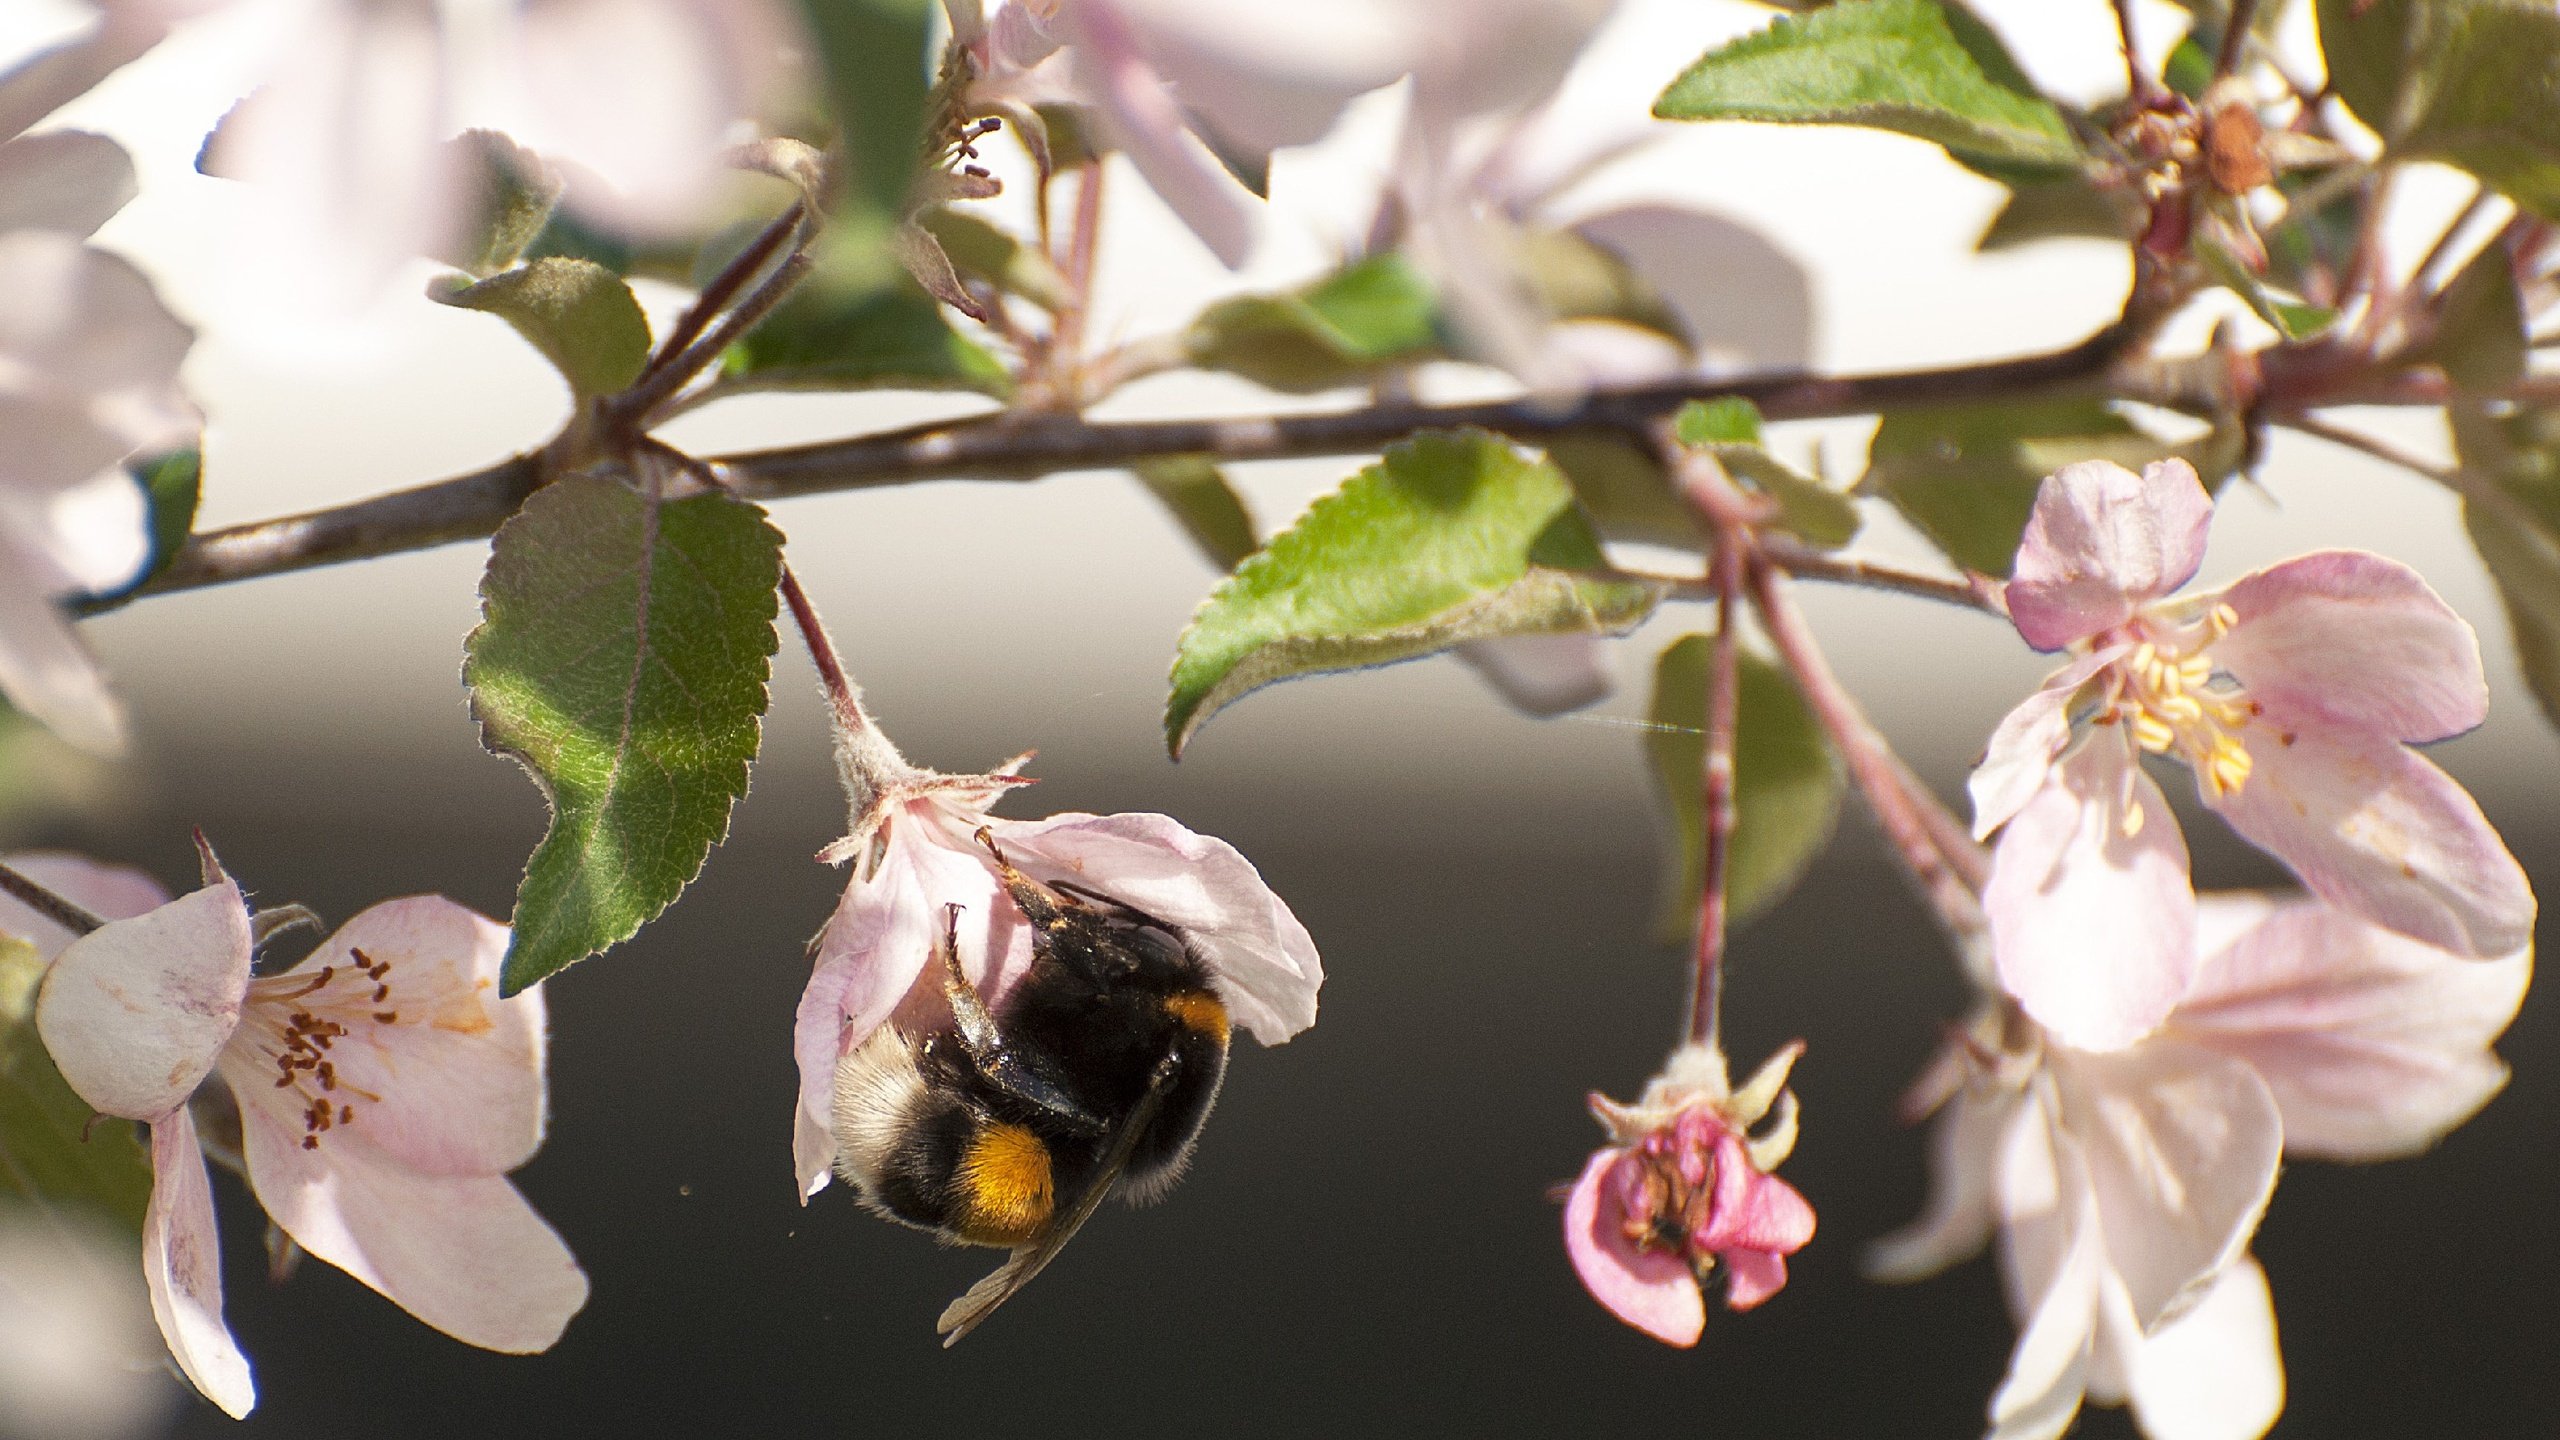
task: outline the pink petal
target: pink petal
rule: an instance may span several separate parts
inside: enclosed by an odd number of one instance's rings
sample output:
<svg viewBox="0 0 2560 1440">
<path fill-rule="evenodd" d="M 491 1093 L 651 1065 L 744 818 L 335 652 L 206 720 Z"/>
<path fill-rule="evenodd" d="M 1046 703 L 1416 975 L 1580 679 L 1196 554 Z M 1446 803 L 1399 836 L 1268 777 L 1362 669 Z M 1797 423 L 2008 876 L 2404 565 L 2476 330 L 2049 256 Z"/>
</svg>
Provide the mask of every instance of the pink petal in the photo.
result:
<svg viewBox="0 0 2560 1440">
<path fill-rule="evenodd" d="M 2253 768 L 2244 787 L 2211 804 L 2241 835 L 2286 863 L 2309 889 L 2341 908 L 2413 938 L 2469 957 L 2508 955 L 2528 945 L 2536 907 L 2526 876 L 2468 792 L 2430 761 L 2390 740 L 2342 729 L 2280 728 L 2246 731 Z"/>
<path fill-rule="evenodd" d="M 2141 603 L 2169 594 L 2193 576 L 2202 559 L 2213 504 L 2190 465 L 2175 459 L 2151 463 L 2140 476 L 2109 461 L 2086 461 L 2064 467 L 2043 481 L 2006 590 L 2009 609 L 2020 633 L 2038 650 L 2057 650 L 2125 622 Z"/>
<path fill-rule="evenodd" d="M 1742 1138 L 1728 1131 L 1715 1144 L 1715 1192 L 1708 1225 L 1691 1239 L 1694 1245 L 1721 1254 L 1728 1251 L 1760 1251 L 1780 1255 L 1793 1253 L 1809 1243 L 1816 1230 L 1816 1214 L 1800 1192 L 1785 1181 L 1754 1169 Z"/>
<path fill-rule="evenodd" d="M 349 1102 L 365 1135 L 399 1164 L 427 1175 L 500 1175 L 525 1163 L 542 1144 L 545 1122 L 545 1009 L 539 987 L 501 1001 L 497 981 L 509 941 L 508 928 L 438 895 L 388 901 L 361 912 L 292 969 L 257 989 L 293 988 L 325 966 L 349 970 L 359 949 L 371 961 L 392 966 L 384 978 L 391 992 L 378 1009 L 363 981 L 347 991 L 348 981 L 280 1003 L 339 1019 L 329 1004 L 342 989 L 356 1004 L 330 1054 L 340 1084 L 360 1098 Z M 224 1055 L 224 1071 L 245 1106 L 265 1102 L 298 1114 L 302 1102 L 294 1092 L 275 1087 L 272 1056 L 250 1046 L 246 1027 Z M 374 1013 L 398 1014 L 397 1024 L 373 1023 Z"/>
<path fill-rule="evenodd" d="M 1984 897 L 2000 983 L 2036 1021 L 2066 1044 L 2094 1050 L 2126 1047 L 2157 1027 L 2185 993 L 2196 965 L 2194 904 L 2183 837 L 2156 784 L 2134 764 L 2119 736 L 2109 732 L 2093 736 L 2057 766 L 2049 783 L 2010 819 L 1996 844 Z M 2133 836 L 2125 834 L 2128 811 L 2141 818 Z"/>
<path fill-rule="evenodd" d="M 2214 663 L 2232 674 L 2266 711 L 2266 725 L 2356 730 L 2415 743 L 2442 739 L 2475 728 L 2486 716 L 2488 693 L 2476 633 L 2409 567 L 2377 555 L 2352 551 L 2326 551 L 2303 555 L 2241 578 L 2221 597 L 2240 617 L 2230 633 L 2211 647 Z"/>
<path fill-rule="evenodd" d="M 1976 1093 L 1967 1087 L 1945 1106 L 1935 1123 L 1932 1136 L 1929 1198 L 1919 1219 L 1873 1243 L 1864 1265 L 1869 1277 L 1890 1283 L 1906 1283 L 1929 1277 L 1975 1254 L 1989 1237 L 1994 1224 L 1993 1167 L 2000 1139 L 2016 1114 L 2019 1098 L 2007 1092 Z"/>
<path fill-rule="evenodd" d="M 104 919 L 127 919 L 167 904 L 169 896 L 153 877 L 135 867 L 102 863 L 71 854 L 34 852 L 0 856 L 0 862 Z M 47 960 L 58 954 L 74 937 L 72 933 L 15 900 L 0 895 L 0 932 L 29 940 Z"/>
<path fill-rule="evenodd" d="M 226 879 L 135 918 L 116 920 L 68 945 L 48 970 L 35 1005 L 38 1030 L 66 1082 L 102 1113 L 152 1121 L 179 1107 L 203 1080 L 238 1023 L 251 962 L 248 910 L 237 886 Z"/>
<path fill-rule="evenodd" d="M 1196 834 L 1163 814 L 1126 813 L 1107 815 L 1064 814 L 1033 822 L 995 821 L 997 836 L 1026 872 L 1046 880 L 1070 879 L 1183 932 L 1207 963 L 1235 1022 L 1266 1044 L 1279 1044 L 1314 1023 L 1322 964 L 1306 929 L 1247 859 L 1222 840 Z"/>
<path fill-rule="evenodd" d="M 2245 1063 L 2200 1047 L 2158 1038 L 2132 1049 L 2108 1054 L 2052 1051 L 2063 1124 L 2082 1145 L 2112 1267 L 2121 1278 L 2139 1323 L 2148 1330 L 2197 1301 L 2215 1276 L 2244 1253 L 2274 1187 L 2283 1135 L 2281 1119 L 2266 1084 Z"/>
<path fill-rule="evenodd" d="M 144 1273 L 153 1314 L 174 1358 L 192 1385 L 234 1419 L 244 1418 L 255 1405 L 255 1392 L 248 1364 L 223 1320 L 219 1245 L 207 1171 L 191 1117 L 182 1105 L 151 1123 L 153 1185 L 145 1216 L 142 1246 Z"/>
<path fill-rule="evenodd" d="M 1740 1313 L 1755 1308 L 1784 1288 L 1787 1280 L 1786 1261 L 1781 1253 L 1753 1250 L 1737 1250 L 1724 1253 L 1722 1259 L 1726 1273 L 1726 1307 Z"/>
<path fill-rule="evenodd" d="M 1078 4 L 1061 13 L 1074 27 L 1073 62 L 1080 86 L 1100 111 L 1113 137 L 1150 186 L 1219 259 L 1231 269 L 1241 267 L 1252 251 L 1258 201 L 1189 130 L 1189 121 L 1159 75 L 1149 66 L 1124 22 L 1106 5 Z"/>
<path fill-rule="evenodd" d="M 1563 1217 L 1565 1247 L 1579 1278 L 1593 1298 L 1626 1323 L 1666 1343 L 1683 1347 L 1695 1345 L 1703 1332 L 1705 1313 L 1702 1292 L 1686 1261 L 1671 1252 L 1638 1250 L 1624 1236 L 1626 1217 L 1613 1185 L 1605 1183 L 1611 1167 L 1628 1158 L 1623 1150 L 1602 1149 L 1592 1156 L 1568 1195 Z"/>
<path fill-rule="evenodd" d="M 333 1131 L 306 1151 L 301 1131 L 260 1123 L 262 1111 L 244 1107 L 243 1147 L 250 1183 L 271 1219 L 309 1253 L 360 1280 L 435 1329 L 485 1349 L 529 1354 L 549 1348 L 588 1296 L 587 1280 L 563 1242 L 506 1179 L 492 1176 L 436 1176 L 411 1171 L 368 1142 L 361 1131 Z"/>
<path fill-rule="evenodd" d="M 1469 642 L 1451 652 L 1472 669 L 1510 705 L 1526 714 L 1543 717 L 1566 713 L 1598 702 L 1612 691 L 1614 680 L 1604 639 L 1592 634 L 1516 636 Z"/>
<path fill-rule="evenodd" d="M 2004 1222 L 2003 1275 L 2020 1332 L 2006 1373 L 1990 1404 L 1993 1440 L 2042 1440 L 2061 1435 L 2079 1410 L 2089 1376 L 2102 1282 L 2106 1275 L 2107 1243 L 2076 1141 L 2056 1127 L 2049 1101 L 2041 1098 L 2014 1111 L 1999 1144 L 1994 1171 L 1996 1201 Z"/>
<path fill-rule="evenodd" d="M 2081 686 L 2126 652 L 2118 645 L 2083 658 L 2051 676 L 2001 720 L 1966 785 L 1974 808 L 1974 837 L 1983 840 L 2014 816 L 2045 783 L 2054 759 L 2070 741 L 2069 705 Z"/>
<path fill-rule="evenodd" d="M 2129 1395 L 2142 1434 L 2164 1440 L 2256 1440 L 2270 1429 L 2282 1412 L 2286 1388 L 2269 1288 L 2258 1262 L 2244 1256 L 2225 1270 L 2194 1308 L 2154 1330 L 2136 1350 Z"/>
<path fill-rule="evenodd" d="M 2530 950 L 2492 961 L 2468 960 L 2358 920 L 2317 900 L 2298 899 L 2282 905 L 2203 964 L 2194 990 L 2170 1022 L 2177 1035 L 2246 1061 L 2265 1080 L 2281 1113 L 2288 1154 L 2373 1161 L 2420 1152 L 2469 1117 L 2503 1087 L 2508 1071 L 2488 1047 L 2513 1019 L 2530 980 Z"/>
<path fill-rule="evenodd" d="M 0 698 L 70 743 L 92 753 L 111 757 L 122 754 L 127 743 L 124 710 L 107 686 L 106 677 L 57 604 L 51 586 L 27 583 L 29 574 L 15 547 L 0 539 L 0 562 L 18 573 L 0 576 Z"/>
</svg>

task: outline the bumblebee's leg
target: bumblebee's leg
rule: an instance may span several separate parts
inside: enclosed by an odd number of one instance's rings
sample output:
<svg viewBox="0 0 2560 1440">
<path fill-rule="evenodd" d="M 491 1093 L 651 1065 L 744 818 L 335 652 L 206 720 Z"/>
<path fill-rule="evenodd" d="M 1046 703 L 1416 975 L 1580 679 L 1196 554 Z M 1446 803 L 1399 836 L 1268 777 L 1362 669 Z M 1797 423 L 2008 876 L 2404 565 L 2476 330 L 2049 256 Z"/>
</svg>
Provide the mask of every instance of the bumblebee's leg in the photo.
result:
<svg viewBox="0 0 2560 1440">
<path fill-rule="evenodd" d="M 1057 1085 L 1036 1072 L 1006 1046 L 990 1010 L 960 966 L 956 942 L 957 905 L 947 905 L 943 939 L 936 948 L 943 963 L 945 991 L 954 1016 L 958 1040 L 976 1071 L 996 1087 L 1050 1114 L 1069 1127 L 1082 1133 L 1099 1134 L 1106 1128 L 1101 1120 L 1080 1106 Z"/>
<path fill-rule="evenodd" d="M 1081 902 L 1025 875 L 1013 866 L 996 843 L 990 828 L 981 826 L 973 836 L 993 857 L 1005 887 L 1025 917 L 1034 927 L 1044 930 L 1054 928 L 1071 910 L 1084 908 Z"/>
</svg>

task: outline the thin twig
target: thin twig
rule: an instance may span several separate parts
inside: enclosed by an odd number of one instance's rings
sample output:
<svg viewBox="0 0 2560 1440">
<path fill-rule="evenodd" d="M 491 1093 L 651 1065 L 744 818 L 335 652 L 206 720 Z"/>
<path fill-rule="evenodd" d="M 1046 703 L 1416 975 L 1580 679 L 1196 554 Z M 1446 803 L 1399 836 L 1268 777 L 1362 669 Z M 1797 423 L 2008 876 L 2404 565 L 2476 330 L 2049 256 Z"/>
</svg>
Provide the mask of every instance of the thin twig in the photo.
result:
<svg viewBox="0 0 2560 1440">
<path fill-rule="evenodd" d="M 2158 87 L 2140 64 L 2131 13 L 2131 0 L 2113 0 L 2113 7 L 2125 63 L 2129 99 L 2138 105 L 2150 101 L 2158 94 Z"/>
<path fill-rule="evenodd" d="M 1689 996 L 1687 1039 L 1712 1049 L 1719 1045 L 1722 965 L 1727 936 L 1732 845 L 1736 822 L 1734 795 L 1739 682 L 1737 629 L 1741 614 L 1741 573 L 1745 562 L 1742 531 L 1720 527 L 1715 538 L 1711 574 L 1718 593 L 1718 624 L 1712 647 L 1705 720 L 1706 729 L 1701 778 L 1702 884 Z"/>
<path fill-rule="evenodd" d="M 780 592 L 801 635 L 841 729 L 859 732 L 871 726 L 860 700 L 860 693 L 844 668 L 840 654 L 792 569 L 786 563 L 781 569 Z"/>
<path fill-rule="evenodd" d="M 678 363 L 688 350 L 756 276 L 762 273 L 787 243 L 797 250 L 796 240 L 807 216 L 806 203 L 797 201 L 769 223 L 705 286 L 658 346 L 655 353 L 626 395 L 635 395 L 626 413 L 644 415 L 695 373 Z"/>
<path fill-rule="evenodd" d="M 1875 561 L 1820 551 L 1784 535 L 1765 535 L 1760 542 L 1762 552 L 1781 569 L 1796 578 L 1891 591 L 1994 614 L 2001 613 L 1997 604 L 1978 586 L 1965 580 L 1941 578 Z"/>
<path fill-rule="evenodd" d="M 2233 0 L 2215 60 L 2213 75 L 2218 79 L 2235 73 L 2247 42 L 2257 6 L 2257 0 Z"/>
<path fill-rule="evenodd" d="M 0 864 L 0 890 L 54 923 L 77 934 L 85 935 L 100 929 L 107 922 L 96 914 L 42 885 L 6 864 Z"/>
</svg>

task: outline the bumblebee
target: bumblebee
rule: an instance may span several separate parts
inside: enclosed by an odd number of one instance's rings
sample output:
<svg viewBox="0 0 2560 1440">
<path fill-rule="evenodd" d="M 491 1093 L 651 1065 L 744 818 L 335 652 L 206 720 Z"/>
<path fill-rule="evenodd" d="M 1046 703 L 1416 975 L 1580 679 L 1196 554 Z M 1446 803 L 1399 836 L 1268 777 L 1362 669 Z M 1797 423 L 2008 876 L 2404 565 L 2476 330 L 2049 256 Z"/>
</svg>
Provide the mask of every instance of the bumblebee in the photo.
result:
<svg viewBox="0 0 2560 1440">
<path fill-rule="evenodd" d="M 956 943 L 959 906 L 948 906 L 937 954 L 953 1028 L 916 1035 L 885 1024 L 839 1063 L 835 1093 L 836 1168 L 868 1209 L 952 1243 L 1011 1248 L 1006 1262 L 944 1311 L 936 1326 L 947 1347 L 966 1335 L 1045 1266 L 1114 1189 L 1136 1204 L 1155 1199 L 1178 1180 L 1222 1082 L 1229 1041 L 1229 1018 L 1204 961 L 1177 929 L 1095 893 L 1043 884 L 1020 873 L 982 828 L 975 837 L 994 856 L 1004 890 L 1031 927 L 1033 961 L 995 1015 L 960 968 Z"/>
</svg>

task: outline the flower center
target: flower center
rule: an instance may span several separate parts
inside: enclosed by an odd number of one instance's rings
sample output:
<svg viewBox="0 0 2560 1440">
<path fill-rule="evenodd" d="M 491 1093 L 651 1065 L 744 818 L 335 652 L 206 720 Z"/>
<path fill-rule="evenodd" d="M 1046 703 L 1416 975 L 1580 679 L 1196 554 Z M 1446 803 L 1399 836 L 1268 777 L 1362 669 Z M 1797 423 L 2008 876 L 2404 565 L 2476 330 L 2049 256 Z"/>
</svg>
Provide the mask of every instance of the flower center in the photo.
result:
<svg viewBox="0 0 2560 1440">
<path fill-rule="evenodd" d="M 1690 1239 L 1707 1225 L 1713 1212 L 1715 1159 L 1709 1148 L 1682 1145 L 1671 1131 L 1650 1135 L 1635 1151 L 1636 1170 L 1623 1196 L 1625 1238 L 1636 1250 L 1679 1253 L 1703 1276 L 1714 1268 L 1715 1255 L 1696 1251 Z"/>
<path fill-rule="evenodd" d="M 2134 650 L 2109 673 L 2109 697 L 2096 720 L 2102 724 L 2123 723 L 2134 742 L 2152 754 L 2175 754 L 2196 770 L 2211 798 L 2220 799 L 2242 789 L 2251 774 L 2252 760 L 2240 733 L 2262 710 L 2226 672 L 2218 672 L 2208 649 L 2238 622 L 2230 606 L 2218 603 L 2199 623 L 2167 634 L 2147 633 Z M 2139 829 L 2139 809 L 2127 810 L 2127 832 Z"/>
<path fill-rule="evenodd" d="M 318 1149 L 322 1134 L 355 1121 L 357 1102 L 378 1102 L 381 1096 L 342 1080 L 331 1054 L 334 1044 L 364 1025 L 400 1024 L 399 1012 L 391 1007 L 390 962 L 376 960 L 355 949 L 352 964 L 327 965 L 310 974 L 291 974 L 252 980 L 250 1012 L 256 1017 L 259 1047 L 275 1066 L 274 1088 L 294 1090 L 304 1103 L 302 1148 Z"/>
</svg>

